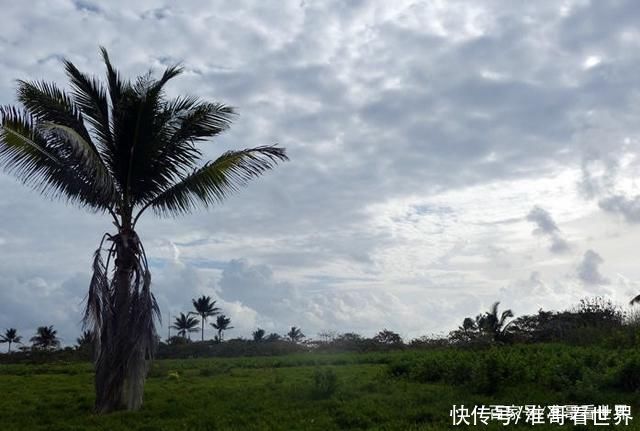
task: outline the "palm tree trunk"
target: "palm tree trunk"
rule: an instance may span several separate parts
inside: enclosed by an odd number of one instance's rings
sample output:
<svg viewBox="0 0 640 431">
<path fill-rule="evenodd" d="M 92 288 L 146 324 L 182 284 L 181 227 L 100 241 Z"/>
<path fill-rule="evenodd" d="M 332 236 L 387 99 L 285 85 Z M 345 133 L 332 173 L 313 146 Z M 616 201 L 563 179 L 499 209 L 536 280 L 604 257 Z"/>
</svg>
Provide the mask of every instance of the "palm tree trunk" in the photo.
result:
<svg viewBox="0 0 640 431">
<path fill-rule="evenodd" d="M 204 329 L 205 319 L 203 314 L 202 318 L 201 333 L 201 341 L 204 341 Z"/>
<path fill-rule="evenodd" d="M 8 353 L 11 353 L 11 340 L 9 340 L 8 343 Z"/>
<path fill-rule="evenodd" d="M 145 353 L 137 344 L 134 338 L 136 334 L 131 334 L 131 317 L 130 308 L 132 297 L 132 284 L 136 262 L 136 246 L 133 231 L 122 229 L 116 240 L 116 250 L 115 269 L 113 279 L 112 313 L 104 324 L 101 336 L 100 349 L 96 363 L 95 387 L 96 391 L 96 412 L 105 413 L 123 409 L 136 410 L 142 405 L 142 395 L 144 383 L 144 375 L 140 379 L 140 373 L 136 371 L 145 366 Z"/>
</svg>

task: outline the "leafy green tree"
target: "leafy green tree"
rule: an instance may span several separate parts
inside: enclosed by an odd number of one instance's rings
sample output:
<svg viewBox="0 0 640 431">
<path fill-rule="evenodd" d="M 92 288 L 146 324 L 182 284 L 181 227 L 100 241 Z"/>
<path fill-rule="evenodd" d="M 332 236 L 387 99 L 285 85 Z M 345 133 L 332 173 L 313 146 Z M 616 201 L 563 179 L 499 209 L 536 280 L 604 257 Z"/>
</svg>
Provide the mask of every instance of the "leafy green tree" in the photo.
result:
<svg viewBox="0 0 640 431">
<path fill-rule="evenodd" d="M 11 345 L 12 343 L 21 344 L 21 339 L 22 337 L 17 335 L 17 330 L 14 328 L 8 328 L 10 329 L 6 329 L 4 335 L 0 335 L 0 343 L 8 343 L 8 353 L 11 353 Z"/>
<path fill-rule="evenodd" d="M 253 339 L 253 341 L 259 342 L 264 340 L 265 332 L 263 329 L 259 328 L 257 330 L 253 331 L 252 335 Z"/>
<path fill-rule="evenodd" d="M 42 326 L 37 328 L 36 335 L 29 340 L 32 342 L 33 349 L 52 350 L 60 347 L 60 341 L 57 337 L 57 331 L 53 329 L 53 326 Z"/>
<path fill-rule="evenodd" d="M 271 342 L 279 341 L 283 338 L 278 334 L 276 333 L 271 333 L 262 339 L 264 339 L 264 341 Z"/>
<path fill-rule="evenodd" d="M 233 327 L 229 326 L 232 320 L 223 314 L 219 314 L 216 319 L 216 323 L 211 323 L 211 326 L 217 330 L 217 335 L 216 342 L 221 343 L 223 340 L 223 332 L 226 330 L 233 329 Z"/>
<path fill-rule="evenodd" d="M 378 333 L 373 339 L 373 341 L 379 344 L 387 345 L 392 346 L 402 345 L 403 343 L 402 339 L 400 335 L 392 331 L 384 329 Z"/>
<path fill-rule="evenodd" d="M 197 332 L 197 326 L 199 326 L 200 322 L 197 318 L 193 317 L 188 314 L 185 314 L 181 312 L 179 316 L 176 316 L 175 320 L 171 328 L 176 329 L 177 331 L 177 335 L 184 338 L 190 338 L 190 333 Z"/>
<path fill-rule="evenodd" d="M 217 307 L 215 305 L 217 301 L 211 299 L 211 297 L 203 295 L 199 298 L 191 300 L 196 313 L 201 317 L 201 341 L 204 341 L 204 328 L 207 318 L 213 316 L 220 314 L 220 309 Z"/>
<path fill-rule="evenodd" d="M 295 327 L 291 327 L 290 331 L 287 334 L 288 339 L 292 342 L 297 343 L 301 341 L 305 336 L 300 329 L 294 326 Z"/>
<path fill-rule="evenodd" d="M 112 65 L 106 50 L 101 49 L 107 72 L 106 83 L 80 72 L 70 61 L 64 61 L 64 66 L 71 83 L 70 91 L 60 89 L 56 84 L 39 81 L 18 81 L 18 100 L 23 107 L 7 106 L 0 108 L 0 166 L 45 195 L 62 198 L 74 204 L 111 217 L 116 231 L 104 235 L 95 253 L 84 321 L 87 328 L 94 332 L 98 352 L 95 358 L 96 412 L 103 413 L 124 408 L 134 410 L 142 405 L 144 382 L 149 360 L 153 355 L 157 341 L 155 318 L 161 314 L 151 290 L 151 277 L 145 252 L 136 228 L 141 216 L 149 209 L 159 216 L 174 217 L 221 202 L 227 196 L 287 158 L 284 149 L 272 145 L 226 152 L 215 160 L 202 163 L 203 154 L 197 144 L 228 129 L 234 114 L 233 109 L 220 103 L 209 103 L 192 96 L 169 98 L 164 91 L 165 85 L 182 72 L 181 66 L 168 67 L 157 80 L 149 73 L 131 81 L 124 79 Z"/>
</svg>

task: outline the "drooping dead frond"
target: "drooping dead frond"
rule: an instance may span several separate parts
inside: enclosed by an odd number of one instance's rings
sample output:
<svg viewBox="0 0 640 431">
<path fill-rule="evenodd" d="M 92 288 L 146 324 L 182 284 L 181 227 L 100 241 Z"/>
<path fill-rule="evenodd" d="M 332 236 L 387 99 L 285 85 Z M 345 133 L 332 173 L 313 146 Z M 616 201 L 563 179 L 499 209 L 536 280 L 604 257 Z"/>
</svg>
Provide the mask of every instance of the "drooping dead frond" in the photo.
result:
<svg viewBox="0 0 640 431">
<path fill-rule="evenodd" d="M 96 373 L 96 406 L 107 411 L 125 407 L 130 410 L 138 409 L 142 405 L 143 386 L 147 371 L 147 360 L 152 359 L 157 341 L 157 333 L 155 327 L 155 319 L 160 319 L 160 310 L 155 298 L 151 292 L 151 277 L 144 249 L 136 233 L 131 231 L 111 236 L 106 234 L 94 255 L 93 275 L 87 300 L 84 323 L 94 334 L 96 349 L 95 361 Z M 109 268 L 112 253 L 122 262 L 128 262 L 128 266 Z M 107 251 L 108 256 L 106 264 L 102 256 L 105 239 L 113 243 Z"/>
</svg>

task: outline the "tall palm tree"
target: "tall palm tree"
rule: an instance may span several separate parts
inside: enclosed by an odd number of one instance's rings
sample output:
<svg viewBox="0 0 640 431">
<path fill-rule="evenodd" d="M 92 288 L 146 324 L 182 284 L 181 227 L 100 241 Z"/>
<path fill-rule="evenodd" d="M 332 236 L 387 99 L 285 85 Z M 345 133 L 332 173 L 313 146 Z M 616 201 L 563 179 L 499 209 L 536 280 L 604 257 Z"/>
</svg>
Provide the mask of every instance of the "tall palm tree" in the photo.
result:
<svg viewBox="0 0 640 431">
<path fill-rule="evenodd" d="M 14 328 L 10 328 L 5 330 L 5 334 L 4 335 L 0 335 L 0 343 L 8 343 L 8 352 L 6 353 L 11 353 L 11 344 L 14 343 L 21 343 L 21 339 L 22 337 L 17 335 L 17 330 Z"/>
<path fill-rule="evenodd" d="M 190 338 L 189 334 L 193 332 L 197 332 L 197 327 L 200 323 L 198 319 L 187 314 L 187 315 L 181 312 L 180 315 L 175 318 L 175 322 L 171 327 L 177 330 L 177 335 L 184 338 Z"/>
<path fill-rule="evenodd" d="M 233 327 L 229 326 L 231 322 L 231 319 L 223 314 L 219 314 L 216 319 L 216 323 L 211 323 L 211 326 L 216 329 L 218 334 L 217 339 L 218 343 L 223 341 L 223 332 L 226 330 L 233 329 Z"/>
<path fill-rule="evenodd" d="M 201 341 L 204 341 L 204 329 L 207 318 L 213 316 L 220 314 L 220 309 L 215 306 L 216 301 L 211 299 L 211 297 L 204 295 L 196 299 L 192 299 L 192 303 L 194 308 L 196 312 L 201 318 Z"/>
<path fill-rule="evenodd" d="M 235 110 L 222 104 L 205 102 L 195 97 L 168 98 L 163 90 L 166 84 L 183 70 L 177 66 L 168 67 L 158 80 L 149 73 L 133 81 L 125 80 L 112 65 L 106 50 L 101 48 L 106 70 L 106 83 L 80 72 L 73 63 L 65 60 L 64 66 L 71 83 L 71 91 L 61 90 L 56 84 L 38 81 L 18 81 L 18 100 L 23 107 L 6 106 L 0 108 L 0 166 L 45 195 L 62 198 L 77 205 L 111 217 L 116 231 L 104 235 L 95 253 L 84 321 L 87 328 L 96 334 L 95 377 L 97 412 L 108 412 L 123 408 L 136 409 L 141 406 L 147 368 L 157 343 L 155 317 L 160 318 L 160 312 L 151 290 L 151 277 L 145 252 L 135 227 L 141 216 L 149 209 L 159 216 L 176 216 L 220 202 L 227 196 L 287 158 L 284 149 L 272 145 L 226 152 L 215 160 L 202 163 L 202 153 L 197 144 L 226 130 L 230 125 Z"/>
<path fill-rule="evenodd" d="M 57 331 L 53 329 L 53 326 L 42 326 L 37 328 L 36 335 L 29 340 L 33 343 L 33 347 L 37 349 L 50 350 L 60 347 L 60 341 L 57 337 Z"/>
</svg>

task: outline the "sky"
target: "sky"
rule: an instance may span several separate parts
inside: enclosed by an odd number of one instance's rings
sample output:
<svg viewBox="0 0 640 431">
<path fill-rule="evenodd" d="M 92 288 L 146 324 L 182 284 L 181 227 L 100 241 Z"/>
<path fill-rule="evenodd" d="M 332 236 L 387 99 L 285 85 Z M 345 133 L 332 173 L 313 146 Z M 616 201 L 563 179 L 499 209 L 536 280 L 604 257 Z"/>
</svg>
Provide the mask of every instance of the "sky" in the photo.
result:
<svg viewBox="0 0 640 431">
<path fill-rule="evenodd" d="M 448 332 L 498 301 L 517 315 L 572 308 L 583 297 L 604 296 L 623 306 L 640 291 L 637 245 L 640 241 L 640 192 L 636 177 L 640 167 L 640 3 L 631 0 L 601 1 L 357 1 L 204 2 L 59 0 L 3 3 L 0 25 L 0 104 L 15 104 L 16 79 L 43 79 L 67 86 L 61 60 L 67 58 L 84 71 L 104 78 L 98 46 L 107 47 L 113 63 L 129 78 L 181 62 L 186 72 L 168 85 L 168 95 L 188 94 L 237 107 L 239 115 L 228 132 L 201 146 L 209 159 L 229 150 L 276 143 L 287 148 L 289 159 L 220 205 L 179 219 L 159 219 L 149 213 L 137 229 L 150 258 L 155 293 L 163 313 L 162 337 L 171 315 L 191 310 L 192 297 L 211 295 L 235 326 L 225 337 L 247 337 L 258 327 L 280 334 L 297 325 L 310 338 L 322 331 L 356 332 L 369 336 L 386 327 L 407 339 Z M 89 281 L 91 258 L 104 232 L 114 231 L 107 217 L 42 197 L 3 172 L 0 182 L 0 329 L 15 327 L 27 340 L 40 325 L 54 325 L 66 345 L 75 343 Z"/>
</svg>

